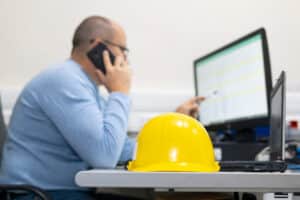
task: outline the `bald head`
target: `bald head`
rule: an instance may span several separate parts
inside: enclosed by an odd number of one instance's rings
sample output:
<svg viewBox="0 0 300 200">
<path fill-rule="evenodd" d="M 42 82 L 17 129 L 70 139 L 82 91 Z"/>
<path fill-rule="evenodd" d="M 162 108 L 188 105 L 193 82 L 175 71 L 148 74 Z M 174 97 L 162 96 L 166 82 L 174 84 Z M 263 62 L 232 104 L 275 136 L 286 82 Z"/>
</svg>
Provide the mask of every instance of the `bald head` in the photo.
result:
<svg viewBox="0 0 300 200">
<path fill-rule="evenodd" d="M 83 52 L 85 52 L 89 46 L 91 41 L 95 39 L 96 38 L 100 38 L 103 40 L 109 40 L 109 41 L 113 40 L 115 32 L 115 26 L 113 22 L 112 22 L 108 19 L 104 17 L 98 16 L 92 16 L 83 20 L 76 29 L 73 37 L 72 44 L 73 45 L 72 52 L 76 50 Z"/>
</svg>

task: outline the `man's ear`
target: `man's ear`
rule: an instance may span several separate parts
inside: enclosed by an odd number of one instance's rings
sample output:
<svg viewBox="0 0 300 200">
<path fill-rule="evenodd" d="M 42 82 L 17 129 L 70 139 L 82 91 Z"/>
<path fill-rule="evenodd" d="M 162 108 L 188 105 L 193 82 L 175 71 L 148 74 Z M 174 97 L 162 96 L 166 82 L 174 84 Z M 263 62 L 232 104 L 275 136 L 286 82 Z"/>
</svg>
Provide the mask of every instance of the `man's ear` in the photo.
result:
<svg viewBox="0 0 300 200">
<path fill-rule="evenodd" d="M 98 43 L 102 43 L 103 42 L 100 38 L 96 38 L 94 39 L 93 39 L 91 44 L 93 47 L 97 45 Z"/>
<path fill-rule="evenodd" d="M 86 49 L 86 53 L 93 49 L 94 47 L 100 43 L 104 43 L 102 42 L 104 41 L 99 38 L 94 38 L 96 39 L 92 39 L 89 44 L 89 45 Z"/>
</svg>

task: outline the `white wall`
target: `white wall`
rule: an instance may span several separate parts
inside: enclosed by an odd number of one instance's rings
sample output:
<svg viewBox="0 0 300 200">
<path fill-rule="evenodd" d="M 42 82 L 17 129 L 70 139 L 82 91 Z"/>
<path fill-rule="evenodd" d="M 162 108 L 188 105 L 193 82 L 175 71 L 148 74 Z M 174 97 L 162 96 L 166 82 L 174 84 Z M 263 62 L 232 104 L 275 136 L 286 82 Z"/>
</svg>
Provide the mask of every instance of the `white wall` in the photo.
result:
<svg viewBox="0 0 300 200">
<path fill-rule="evenodd" d="M 192 60 L 250 31 L 262 26 L 266 27 L 269 39 L 273 72 L 273 77 L 276 77 L 281 69 L 286 69 L 288 73 L 288 89 L 294 91 L 300 88 L 299 76 L 300 72 L 300 62 L 299 58 L 300 52 L 300 1 L 296 0 L 275 1 L 271 0 L 250 0 L 246 1 L 234 0 L 219 1 L 215 0 L 147 0 L 53 0 L 49 1 L 31 0 L 22 1 L 18 0 L 0 0 L 0 53 L 1 57 L 0 78 L 0 86 L 23 86 L 30 78 L 48 65 L 63 60 L 69 56 L 71 39 L 74 29 L 83 18 L 93 14 L 103 15 L 111 18 L 123 25 L 127 32 L 131 51 L 130 59 L 134 70 L 134 89 L 139 90 L 150 89 L 193 91 Z"/>
<path fill-rule="evenodd" d="M 228 0 L 224 1 L 216 0 L 122 0 L 53 0 L 49 1 L 33 0 L 22 1 L 18 0 L 0 0 L 0 88 L 20 88 L 37 73 L 51 64 L 56 63 L 68 58 L 71 46 L 71 39 L 74 29 L 83 18 L 94 14 L 106 16 L 115 20 L 121 24 L 127 32 L 131 64 L 134 70 L 133 89 L 138 99 L 145 101 L 137 106 L 146 104 L 153 95 L 158 94 L 167 96 L 171 95 L 169 102 L 161 103 L 169 109 L 174 108 L 175 104 L 188 97 L 193 95 L 192 61 L 196 58 L 259 27 L 265 27 L 268 34 L 273 74 L 273 78 L 277 77 L 282 69 L 287 70 L 288 84 L 288 92 L 295 94 L 299 93 L 300 83 L 299 79 L 300 71 L 300 0 L 294 0 L 277 1 L 271 0 Z M 158 110 L 164 110 L 162 106 L 156 105 Z M 139 98 L 141 92 L 143 97 Z"/>
</svg>

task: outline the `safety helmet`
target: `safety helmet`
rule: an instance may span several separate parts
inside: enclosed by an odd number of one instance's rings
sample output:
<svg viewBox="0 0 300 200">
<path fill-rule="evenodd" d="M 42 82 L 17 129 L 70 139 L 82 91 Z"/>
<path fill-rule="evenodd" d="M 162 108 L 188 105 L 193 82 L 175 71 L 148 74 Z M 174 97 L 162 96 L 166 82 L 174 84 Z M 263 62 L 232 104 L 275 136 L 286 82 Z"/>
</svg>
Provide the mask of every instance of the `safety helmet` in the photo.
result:
<svg viewBox="0 0 300 200">
<path fill-rule="evenodd" d="M 127 166 L 128 170 L 133 171 L 179 171 L 202 172 L 215 172 L 220 170 L 219 164 L 215 160 L 213 148 L 210 138 L 205 128 L 195 119 L 186 115 L 177 113 L 166 113 L 153 118 L 146 123 L 137 137 L 137 141 L 134 158 Z"/>
</svg>

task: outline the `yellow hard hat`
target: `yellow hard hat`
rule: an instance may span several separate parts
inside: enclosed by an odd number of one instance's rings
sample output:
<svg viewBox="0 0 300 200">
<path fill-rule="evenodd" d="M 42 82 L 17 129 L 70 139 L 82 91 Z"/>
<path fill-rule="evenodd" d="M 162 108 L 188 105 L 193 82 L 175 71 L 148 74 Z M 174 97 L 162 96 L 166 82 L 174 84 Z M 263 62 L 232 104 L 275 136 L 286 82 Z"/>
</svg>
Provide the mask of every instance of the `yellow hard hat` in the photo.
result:
<svg viewBox="0 0 300 200">
<path fill-rule="evenodd" d="M 205 128 L 196 120 L 186 115 L 175 113 L 166 113 L 153 118 L 146 123 L 138 135 L 135 154 L 133 160 L 127 166 L 128 170 L 133 171 L 180 171 L 203 172 L 215 172 L 220 170 L 219 164 L 215 160 L 213 148 L 210 138 Z"/>
</svg>

